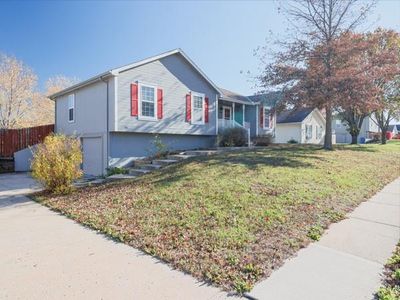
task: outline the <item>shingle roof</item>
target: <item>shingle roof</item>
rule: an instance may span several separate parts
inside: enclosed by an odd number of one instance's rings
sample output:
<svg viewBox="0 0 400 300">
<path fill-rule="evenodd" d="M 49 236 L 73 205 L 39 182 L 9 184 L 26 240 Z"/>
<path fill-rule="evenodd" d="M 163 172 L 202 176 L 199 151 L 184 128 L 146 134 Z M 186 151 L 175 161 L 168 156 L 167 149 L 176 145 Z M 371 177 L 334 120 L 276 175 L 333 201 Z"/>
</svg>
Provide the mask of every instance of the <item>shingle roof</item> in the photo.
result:
<svg viewBox="0 0 400 300">
<path fill-rule="evenodd" d="M 239 101 L 251 104 L 253 104 L 253 103 L 249 98 L 249 97 L 241 95 L 235 92 L 222 88 L 219 87 L 219 89 L 222 93 L 222 95 L 221 95 L 223 99 L 232 101 L 239 100 Z"/>
<path fill-rule="evenodd" d="M 395 126 L 396 125 L 389 125 L 388 127 L 388 131 L 393 131 L 393 130 Z"/>
<path fill-rule="evenodd" d="M 247 97 L 254 103 L 261 103 L 261 102 L 266 105 L 273 107 L 275 107 L 277 104 L 282 98 L 282 92 L 278 91 L 273 92 L 265 93 L 251 96 Z"/>
<path fill-rule="evenodd" d="M 296 123 L 301 122 L 315 109 L 311 108 L 298 108 L 300 109 L 292 110 L 286 110 L 279 113 L 277 117 L 277 123 Z"/>
</svg>

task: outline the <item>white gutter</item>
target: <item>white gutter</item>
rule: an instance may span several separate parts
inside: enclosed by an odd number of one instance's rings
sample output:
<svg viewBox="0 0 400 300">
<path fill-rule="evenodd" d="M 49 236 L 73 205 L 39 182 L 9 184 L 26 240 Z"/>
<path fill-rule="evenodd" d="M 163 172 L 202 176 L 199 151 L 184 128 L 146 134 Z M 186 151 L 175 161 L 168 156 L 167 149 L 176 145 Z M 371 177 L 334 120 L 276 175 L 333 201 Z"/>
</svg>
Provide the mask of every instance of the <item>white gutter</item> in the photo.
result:
<svg viewBox="0 0 400 300">
<path fill-rule="evenodd" d="M 86 86 L 99 81 L 103 81 L 104 78 L 106 78 L 117 75 L 112 71 L 108 71 L 101 74 L 84 81 L 74 85 L 56 93 L 49 96 L 50 100 L 54 100 L 58 97 L 71 92 L 82 87 Z"/>
</svg>

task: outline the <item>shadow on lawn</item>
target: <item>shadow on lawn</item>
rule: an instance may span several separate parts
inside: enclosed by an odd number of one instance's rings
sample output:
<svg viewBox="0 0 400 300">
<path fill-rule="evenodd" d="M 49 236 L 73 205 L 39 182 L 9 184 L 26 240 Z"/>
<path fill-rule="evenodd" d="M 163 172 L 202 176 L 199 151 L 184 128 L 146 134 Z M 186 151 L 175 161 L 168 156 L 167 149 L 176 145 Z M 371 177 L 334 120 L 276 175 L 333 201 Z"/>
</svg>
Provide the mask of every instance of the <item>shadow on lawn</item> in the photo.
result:
<svg viewBox="0 0 400 300">
<path fill-rule="evenodd" d="M 378 152 L 378 149 L 374 148 L 376 147 L 372 147 L 357 145 L 338 145 L 334 147 L 335 152 L 336 151 L 346 151 L 365 152 Z"/>
<path fill-rule="evenodd" d="M 241 153 L 224 153 L 213 157 L 209 160 L 204 160 L 200 163 L 205 163 L 210 166 L 217 165 L 233 165 L 244 166 L 249 169 L 255 170 L 261 167 L 269 166 L 274 167 L 301 168 L 310 168 L 315 166 L 314 160 L 322 161 L 326 160 L 322 157 L 315 154 L 321 148 L 313 147 L 308 148 L 302 147 L 281 148 L 275 147 L 273 148 L 259 149 L 253 150 L 241 151 Z"/>
</svg>

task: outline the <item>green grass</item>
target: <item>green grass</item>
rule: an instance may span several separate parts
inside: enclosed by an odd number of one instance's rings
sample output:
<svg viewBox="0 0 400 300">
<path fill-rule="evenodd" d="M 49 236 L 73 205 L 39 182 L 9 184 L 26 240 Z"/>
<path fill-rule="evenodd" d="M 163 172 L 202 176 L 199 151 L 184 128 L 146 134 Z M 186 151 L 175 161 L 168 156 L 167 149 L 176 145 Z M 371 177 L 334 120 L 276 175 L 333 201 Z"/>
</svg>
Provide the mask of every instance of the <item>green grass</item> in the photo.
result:
<svg viewBox="0 0 400 300">
<path fill-rule="evenodd" d="M 367 199 L 399 175 L 400 143 L 392 142 L 386 145 L 338 146 L 335 151 L 325 151 L 315 146 L 287 145 L 249 151 L 231 152 L 205 158 L 197 158 L 144 176 L 137 180 L 82 189 L 68 196 L 36 195 L 38 201 L 82 223 L 168 262 L 172 266 L 228 290 L 247 291 L 259 280 L 268 276 L 288 258 L 310 242 L 318 239 L 329 224 L 340 220 L 359 203 Z"/>
<path fill-rule="evenodd" d="M 378 300 L 400 300 L 400 242 L 399 242 L 391 258 L 387 262 L 385 266 L 383 286 L 379 290 L 377 293 Z"/>
</svg>

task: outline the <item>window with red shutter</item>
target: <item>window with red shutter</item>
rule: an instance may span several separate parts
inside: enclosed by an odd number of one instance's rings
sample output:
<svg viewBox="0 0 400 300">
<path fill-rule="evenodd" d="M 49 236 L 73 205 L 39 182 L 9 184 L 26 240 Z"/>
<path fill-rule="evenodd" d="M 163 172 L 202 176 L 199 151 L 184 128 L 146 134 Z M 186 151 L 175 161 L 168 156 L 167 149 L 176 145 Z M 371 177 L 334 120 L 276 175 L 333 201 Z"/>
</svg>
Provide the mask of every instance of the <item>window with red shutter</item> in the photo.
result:
<svg viewBox="0 0 400 300">
<path fill-rule="evenodd" d="M 262 105 L 258 108 L 260 108 L 259 110 L 260 126 L 260 127 L 264 127 L 264 107 Z"/>
</svg>

